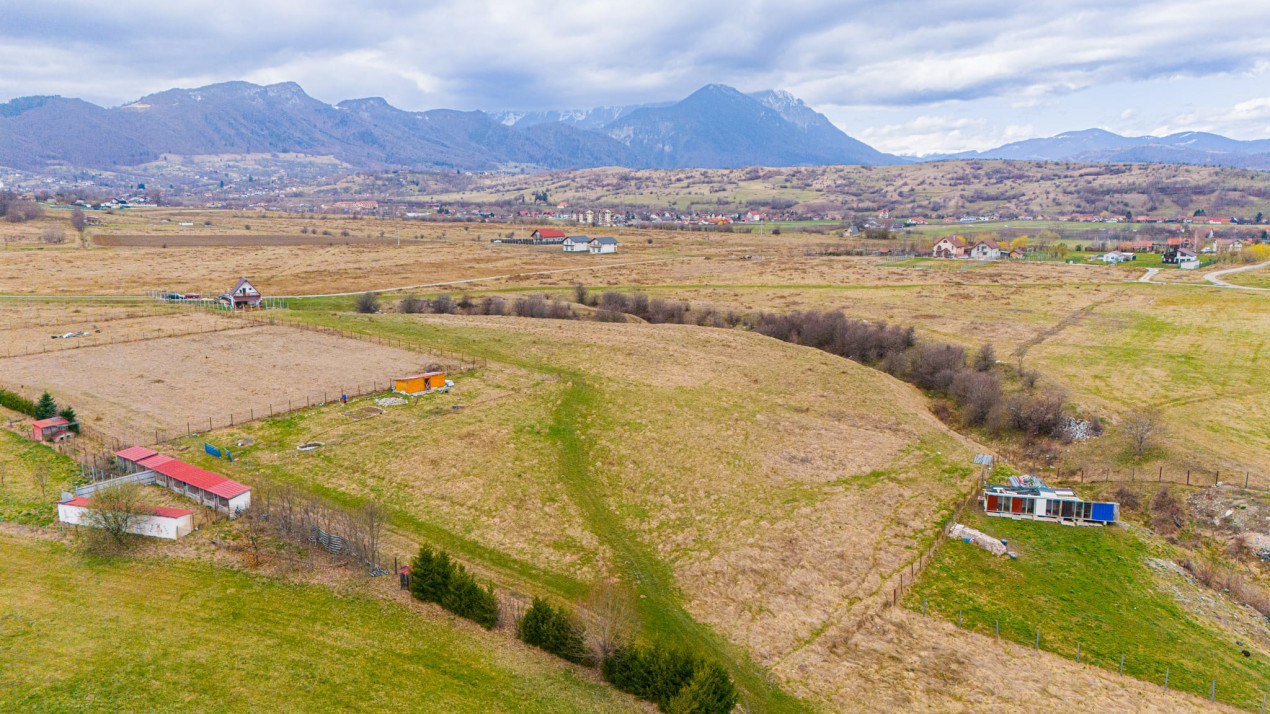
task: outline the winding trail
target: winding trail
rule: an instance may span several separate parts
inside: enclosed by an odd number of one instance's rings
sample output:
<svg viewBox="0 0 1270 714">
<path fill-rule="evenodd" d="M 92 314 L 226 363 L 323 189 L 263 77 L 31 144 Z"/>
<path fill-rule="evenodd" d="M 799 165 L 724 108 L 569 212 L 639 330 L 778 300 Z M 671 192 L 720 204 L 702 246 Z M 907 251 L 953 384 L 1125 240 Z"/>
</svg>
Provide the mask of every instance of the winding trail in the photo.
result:
<svg viewBox="0 0 1270 714">
<path fill-rule="evenodd" d="M 1205 276 L 1207 281 L 1218 287 L 1256 291 L 1270 291 L 1270 288 L 1265 288 L 1233 284 L 1224 280 L 1223 277 L 1230 274 L 1248 271 L 1263 268 L 1270 266 L 1270 261 L 1213 272 Z"/>
</svg>

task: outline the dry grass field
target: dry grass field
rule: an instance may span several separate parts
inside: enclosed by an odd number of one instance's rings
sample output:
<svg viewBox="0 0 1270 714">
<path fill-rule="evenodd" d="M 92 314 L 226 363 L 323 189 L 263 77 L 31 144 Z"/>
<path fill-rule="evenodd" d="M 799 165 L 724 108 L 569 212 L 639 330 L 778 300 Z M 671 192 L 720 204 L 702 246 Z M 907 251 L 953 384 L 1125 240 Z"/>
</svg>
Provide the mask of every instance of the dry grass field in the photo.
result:
<svg viewBox="0 0 1270 714">
<path fill-rule="evenodd" d="M 26 323 L 20 315 L 10 329 L 0 330 L 0 358 L 37 352 L 54 352 L 124 342 L 143 341 L 165 336 L 217 331 L 239 327 L 239 323 L 219 313 L 186 311 L 180 313 L 166 312 L 145 316 L 142 304 L 134 310 L 121 309 L 98 315 L 92 309 L 75 315 L 69 311 L 52 326 Z M 86 331 L 88 335 L 55 339 L 52 337 Z M 6 313 L 0 309 L 0 319 L 4 319 Z M 136 349 L 144 349 L 144 345 L 138 345 Z"/>
<path fill-rule="evenodd" d="M 357 340 L 278 327 L 248 327 L 233 325 L 236 329 L 133 343 L 91 347 L 0 360 L 0 384 L 30 396 L 48 390 L 63 404 L 73 405 L 82 422 L 125 443 L 151 443 L 156 430 L 163 436 L 203 430 L 209 418 L 222 425 L 234 414 L 238 420 L 267 413 L 270 408 L 285 412 L 289 398 L 294 407 L 322 401 L 324 392 L 336 399 L 340 391 L 376 382 L 387 387 L 392 377 L 420 369 L 430 361 L 425 355 Z"/>
<path fill-rule="evenodd" d="M 153 302 L 0 301 L 0 351 L 57 343 L 50 334 L 87 328 L 93 335 L 66 341 L 64 352 L 0 359 L 0 386 L 34 394 L 47 388 L 87 424 L 131 442 L 216 422 L 215 431 L 168 446 L 182 457 L 262 489 L 294 486 L 353 508 L 373 499 L 389 508 L 392 547 L 403 557 L 421 542 L 442 545 L 505 589 L 580 603 L 596 579 L 620 578 L 648 633 L 666 636 L 730 661 L 751 711 L 793 708 L 788 693 L 833 710 L 1023 711 L 1094 695 L 1114 707 L 1177 712 L 1202 705 L 1043 653 L 1035 654 L 906 613 L 891 613 L 859 630 L 860 619 L 933 541 L 943 520 L 974 480 L 970 456 L 987 448 L 939 423 L 918 391 L 871 368 L 748 332 L 688 326 L 446 315 L 354 314 L 347 299 L 302 301 L 277 316 L 488 357 L 488 367 L 455 377 L 455 390 L 369 415 L 370 402 L 331 403 L 224 429 L 227 418 L 316 402 L 314 396 L 426 367 L 429 355 L 283 327 L 242 327 L 214 314 L 179 312 Z M 1142 270 L 1044 262 L 956 264 L 826 256 L 838 243 L 824 236 L 627 232 L 617 256 L 570 256 L 549 248 L 488 243 L 504 226 L 425 226 L 396 245 L 380 245 L 374 221 L 313 222 L 338 244 L 315 243 L 304 218 L 156 211 L 111 218 L 88 249 L 12 250 L 0 264 L 0 294 L 133 294 L 155 287 L 216 294 L 246 274 L 268 295 L 338 293 L 464 280 L 447 291 L 512 296 L 546 291 L 568 299 L 574 286 L 631 291 L 737 312 L 840 309 L 849 316 L 915 326 L 922 336 L 974 347 L 992 341 L 1000 359 L 1037 369 L 1083 412 L 1117 420 L 1135 410 L 1157 406 L 1165 416 L 1168 438 L 1151 463 L 1270 472 L 1265 343 L 1270 336 L 1270 296 L 1187 284 L 1138 284 Z M 1062 457 L 1067 465 L 1128 465 L 1115 431 Z M 97 347 L 89 342 L 223 324 L 239 329 Z M 252 438 L 233 464 L 203 455 L 202 440 L 231 444 Z M 1167 281 L 1194 283 L 1203 276 L 1172 271 Z M 326 446 L 306 454 L 294 447 L 312 439 Z"/>
<path fill-rule="evenodd" d="M 262 474 L 275 483 L 295 483 L 352 501 L 374 496 L 401 510 L 397 526 L 419 539 L 435 527 L 457 542 L 472 541 L 468 554 L 479 559 L 488 549 L 511 555 L 517 562 L 484 565 L 540 592 L 559 583 L 539 570 L 584 583 L 597 576 L 623 577 L 640 596 L 647 625 L 663 626 L 681 608 L 767 668 L 823 639 L 834 640 L 852 630 L 863 606 L 929 545 L 947 508 L 968 486 L 974 448 L 926 413 L 921 395 L 887 376 L 843 360 L 748 333 L 691 327 L 494 318 L 386 315 L 337 320 L 346 327 L 450 345 L 558 376 L 538 384 L 510 372 L 463 378 L 452 394 L 419 409 L 345 424 L 333 405 L 325 414 L 262 422 L 215 434 L 223 442 L 251 435 L 257 443 L 224 469 L 245 481 Z M 293 443 L 331 439 L 317 458 L 295 457 Z M 838 696 L 827 676 L 815 686 L 814 700 Z M 454 399 L 466 405 L 457 415 L 444 411 Z"/>
</svg>

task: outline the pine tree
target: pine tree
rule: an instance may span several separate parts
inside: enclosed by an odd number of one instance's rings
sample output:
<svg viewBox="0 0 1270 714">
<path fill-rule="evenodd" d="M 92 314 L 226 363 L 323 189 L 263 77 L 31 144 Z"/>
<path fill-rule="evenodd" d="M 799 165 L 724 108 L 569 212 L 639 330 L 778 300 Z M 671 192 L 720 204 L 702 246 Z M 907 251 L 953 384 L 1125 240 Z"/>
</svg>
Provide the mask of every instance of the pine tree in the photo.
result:
<svg viewBox="0 0 1270 714">
<path fill-rule="evenodd" d="M 68 406 L 58 411 L 58 415 L 71 424 L 70 430 L 75 433 L 79 433 L 79 426 L 77 422 L 77 416 L 73 408 Z"/>
<path fill-rule="evenodd" d="M 57 407 L 55 401 L 46 390 L 37 402 L 34 417 L 37 419 L 46 419 L 54 416 L 57 412 Z"/>
<path fill-rule="evenodd" d="M 672 698 L 665 710 L 669 714 L 727 714 L 733 710 L 738 702 L 738 696 L 734 685 L 727 671 L 719 664 L 711 662 L 699 668 L 688 685 Z"/>
</svg>

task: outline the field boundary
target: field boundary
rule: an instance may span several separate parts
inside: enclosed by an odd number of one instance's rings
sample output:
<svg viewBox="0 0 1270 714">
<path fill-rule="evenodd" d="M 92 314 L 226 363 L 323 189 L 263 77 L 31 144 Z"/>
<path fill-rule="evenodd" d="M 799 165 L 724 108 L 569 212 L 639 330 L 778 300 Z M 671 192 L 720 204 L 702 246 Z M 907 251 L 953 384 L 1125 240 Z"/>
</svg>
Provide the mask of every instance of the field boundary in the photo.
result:
<svg viewBox="0 0 1270 714">
<path fill-rule="evenodd" d="M 62 348 L 31 350 L 23 352 L 10 352 L 0 355 L 0 359 L 19 358 L 34 355 L 50 354 L 117 345 L 143 342 L 161 339 L 177 338 L 245 329 L 250 326 L 234 325 L 224 325 L 211 329 L 199 329 L 182 332 L 172 331 L 148 336 L 118 339 L 112 339 L 104 341 L 80 344 L 68 341 L 71 346 Z"/>
</svg>

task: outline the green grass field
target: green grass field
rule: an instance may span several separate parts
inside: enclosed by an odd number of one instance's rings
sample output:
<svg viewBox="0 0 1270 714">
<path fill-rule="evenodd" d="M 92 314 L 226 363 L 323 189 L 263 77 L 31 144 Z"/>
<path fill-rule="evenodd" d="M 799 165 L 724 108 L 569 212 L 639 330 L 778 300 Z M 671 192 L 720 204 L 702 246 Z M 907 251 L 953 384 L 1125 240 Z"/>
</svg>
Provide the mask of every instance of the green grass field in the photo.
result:
<svg viewBox="0 0 1270 714">
<path fill-rule="evenodd" d="M 396 603 L 316 586 L 296 585 L 191 561 L 173 559 L 101 561 L 80 556 L 61 545 L 0 538 L 0 704 L 2 711 L 347 711 L 526 712 L 642 711 L 635 701 L 551 656 L 436 612 L 416 612 Z"/>
<path fill-rule="evenodd" d="M 18 434 L 0 429 L 0 521 L 15 522 L 26 525 L 46 525 L 56 520 L 57 514 L 55 502 L 62 489 L 69 490 L 79 473 L 78 464 L 47 446 L 34 442 Z M 48 475 L 42 491 L 38 476 L 41 472 Z"/>
<path fill-rule="evenodd" d="M 1246 707 L 1259 700 L 1270 678 L 1270 665 L 1262 651 L 1245 659 L 1233 637 L 1201 621 L 1158 587 L 1155 575 L 1146 563 L 1147 557 L 1174 558 L 1168 545 L 1147 543 L 1123 527 L 1073 528 L 1055 524 L 987 517 L 973 510 L 961 522 L 1007 541 L 1019 554 L 1019 559 L 998 558 L 972 545 L 949 540 L 904 599 L 905 607 L 920 611 L 925 598 L 928 613 L 956 623 L 960 614 L 964 627 L 991 636 L 999 620 L 1001 637 L 1032 647 L 1039 627 L 1041 648 L 1074 659 L 1079 644 L 1082 662 L 1115 671 L 1123 654 L 1125 674 L 1161 684 L 1168 667 L 1170 687 L 1207 696 L 1211 680 L 1216 679 L 1219 700 Z"/>
</svg>

